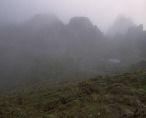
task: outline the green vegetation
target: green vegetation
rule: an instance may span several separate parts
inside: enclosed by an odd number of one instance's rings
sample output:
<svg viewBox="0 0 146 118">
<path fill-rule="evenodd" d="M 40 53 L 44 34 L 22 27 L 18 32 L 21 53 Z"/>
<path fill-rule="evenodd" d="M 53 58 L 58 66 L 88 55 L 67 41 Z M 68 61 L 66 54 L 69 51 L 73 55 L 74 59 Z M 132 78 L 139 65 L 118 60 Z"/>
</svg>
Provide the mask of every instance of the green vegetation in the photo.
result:
<svg viewBox="0 0 146 118">
<path fill-rule="evenodd" d="M 52 85 L 47 84 L 47 80 L 41 83 L 37 83 L 37 84 L 25 87 L 15 91 L 10 92 L 6 94 L 2 94 L 0 98 L 0 118 L 123 118 L 144 118 L 146 114 L 146 71 L 144 70 L 134 72 L 130 73 L 126 73 L 119 75 L 112 75 L 100 76 L 86 80 L 82 80 L 78 81 L 74 80 L 69 82 L 67 81 L 55 83 L 51 86 Z"/>
</svg>

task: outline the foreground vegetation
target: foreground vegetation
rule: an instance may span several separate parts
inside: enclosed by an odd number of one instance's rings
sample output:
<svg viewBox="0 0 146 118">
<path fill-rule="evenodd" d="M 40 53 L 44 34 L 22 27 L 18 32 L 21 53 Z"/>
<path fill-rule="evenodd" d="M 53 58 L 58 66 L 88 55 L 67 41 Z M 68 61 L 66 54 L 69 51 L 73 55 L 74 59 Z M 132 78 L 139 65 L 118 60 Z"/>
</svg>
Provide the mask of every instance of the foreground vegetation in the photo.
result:
<svg viewBox="0 0 146 118">
<path fill-rule="evenodd" d="M 67 81 L 55 83 L 53 86 L 47 85 L 47 80 L 43 83 L 34 85 L 27 87 L 22 88 L 16 91 L 10 92 L 6 94 L 2 94 L 0 98 L 0 118 L 145 118 L 146 116 L 146 71 L 144 70 L 134 72 L 121 74 L 122 75 L 112 75 L 100 76 L 86 80 L 74 81 L 67 82 Z"/>
</svg>

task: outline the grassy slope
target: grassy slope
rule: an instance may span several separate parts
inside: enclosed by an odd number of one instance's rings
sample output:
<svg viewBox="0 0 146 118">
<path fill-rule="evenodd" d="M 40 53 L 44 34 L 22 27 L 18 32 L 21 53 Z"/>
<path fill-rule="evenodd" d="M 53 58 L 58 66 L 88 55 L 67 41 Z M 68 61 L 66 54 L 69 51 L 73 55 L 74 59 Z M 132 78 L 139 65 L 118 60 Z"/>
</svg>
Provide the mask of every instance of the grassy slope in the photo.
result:
<svg viewBox="0 0 146 118">
<path fill-rule="evenodd" d="M 0 118 L 99 118 L 97 117 L 104 118 L 121 118 L 125 113 L 125 118 L 130 118 L 130 114 L 134 118 L 133 114 L 139 114 L 139 117 L 140 118 L 144 118 L 146 116 L 142 116 L 145 109 L 146 101 L 146 70 L 141 70 L 143 71 L 139 71 L 131 73 L 126 73 L 121 75 L 101 76 L 87 80 L 82 81 L 78 82 L 76 81 L 54 84 L 54 86 L 47 86 L 46 81 L 44 84 L 31 86 L 32 87 L 23 88 L 18 91 L 14 91 L 8 94 L 6 94 L 0 97 Z"/>
</svg>

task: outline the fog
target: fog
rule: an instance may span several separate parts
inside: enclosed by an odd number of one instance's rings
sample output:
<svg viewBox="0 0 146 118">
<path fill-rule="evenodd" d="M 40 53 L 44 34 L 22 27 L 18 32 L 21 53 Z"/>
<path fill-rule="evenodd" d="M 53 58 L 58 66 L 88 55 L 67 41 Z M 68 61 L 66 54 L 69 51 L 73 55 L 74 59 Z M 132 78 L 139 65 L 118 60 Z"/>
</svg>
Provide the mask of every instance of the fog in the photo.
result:
<svg viewBox="0 0 146 118">
<path fill-rule="evenodd" d="M 50 80 L 56 81 L 59 80 L 84 79 L 97 76 L 98 75 L 113 74 L 129 72 L 137 69 L 146 68 L 146 52 L 145 54 L 146 46 L 146 30 L 145 32 L 146 24 L 146 16 L 145 12 L 146 4 L 146 0 L 72 0 L 4 0 L 0 0 L 0 91 L 7 88 L 11 89 L 17 86 L 33 84 L 41 81 Z"/>
<path fill-rule="evenodd" d="M 84 118 L 139 118 L 144 118 L 146 115 L 146 0 L 0 0 L 0 118 Z"/>
<path fill-rule="evenodd" d="M 103 32 L 106 32 L 109 27 L 113 22 L 116 17 L 120 14 L 127 16 L 133 19 L 136 24 L 144 24 L 144 28 L 146 28 L 146 1 L 144 0 L 0 0 L 0 22 L 4 23 L 5 22 L 22 22 L 30 18 L 36 14 L 43 13 L 51 13 L 57 15 L 64 23 L 68 23 L 70 18 L 71 18 L 75 16 L 85 16 L 90 18 L 92 22 L 98 26 Z"/>
</svg>

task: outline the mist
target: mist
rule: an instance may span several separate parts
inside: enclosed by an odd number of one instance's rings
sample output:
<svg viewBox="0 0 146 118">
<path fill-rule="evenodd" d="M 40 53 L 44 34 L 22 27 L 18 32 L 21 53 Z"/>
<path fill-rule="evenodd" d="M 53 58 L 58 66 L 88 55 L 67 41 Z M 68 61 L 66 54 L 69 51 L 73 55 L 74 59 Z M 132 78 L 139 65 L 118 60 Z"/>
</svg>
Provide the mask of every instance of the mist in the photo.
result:
<svg viewBox="0 0 146 118">
<path fill-rule="evenodd" d="M 18 23 L 23 22 L 29 19 L 33 16 L 37 14 L 44 13 L 54 14 L 65 23 L 68 23 L 70 19 L 71 18 L 75 16 L 84 16 L 89 17 L 92 22 L 96 25 L 104 32 L 108 31 L 107 30 L 113 22 L 114 20 L 119 14 L 124 15 L 133 19 L 133 21 L 137 24 L 143 24 L 145 30 L 146 26 L 146 12 L 145 14 L 146 8 L 146 1 L 144 0 L 116 0 L 85 0 L 87 1 L 81 0 L 40 0 L 11 0 L 1 0 L 0 3 L 0 22 L 3 23 L 11 22 Z"/>
<path fill-rule="evenodd" d="M 146 11 L 146 0 L 0 0 L 0 118 L 100 118 L 144 118 L 146 115 Z"/>
<path fill-rule="evenodd" d="M 136 69 L 138 64 L 146 60 L 145 49 L 146 40 L 145 23 L 145 0 L 134 0 L 136 1 L 128 0 L 85 0 L 87 1 L 79 0 L 59 0 L 61 1 L 53 0 L 24 0 L 26 1 L 18 0 L 6 0 L 8 1 L 0 0 L 0 50 L 1 58 L 0 62 L 1 66 L 0 83 L 1 90 L 7 87 L 11 88 L 24 84 L 33 83 L 52 79 L 55 81 L 65 79 L 69 80 L 73 78 L 87 78 L 99 75 L 114 73 L 122 73 L 128 71 L 131 67 L 134 64 Z"/>
</svg>

